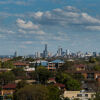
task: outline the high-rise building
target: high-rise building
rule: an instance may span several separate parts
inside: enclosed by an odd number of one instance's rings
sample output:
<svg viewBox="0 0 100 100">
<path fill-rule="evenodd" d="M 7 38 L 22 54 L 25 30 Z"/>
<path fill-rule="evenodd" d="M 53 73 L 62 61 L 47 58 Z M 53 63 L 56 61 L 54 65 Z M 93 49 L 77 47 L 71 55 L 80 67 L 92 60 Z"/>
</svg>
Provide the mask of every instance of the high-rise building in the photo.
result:
<svg viewBox="0 0 100 100">
<path fill-rule="evenodd" d="M 63 51 L 61 47 L 59 47 L 57 53 L 58 56 L 62 56 Z"/>
<path fill-rule="evenodd" d="M 15 51 L 14 56 L 15 57 L 17 57 L 17 51 Z"/>
<path fill-rule="evenodd" d="M 95 52 L 93 52 L 93 56 L 96 57 L 97 55 L 97 53 Z"/>
<path fill-rule="evenodd" d="M 43 57 L 45 58 L 49 57 L 48 56 L 47 44 L 45 44 L 45 50 L 43 52 Z"/>
<path fill-rule="evenodd" d="M 35 52 L 35 58 L 40 58 L 40 53 L 39 52 Z"/>
<path fill-rule="evenodd" d="M 66 53 L 66 55 L 70 55 L 70 52 L 67 48 Z"/>
</svg>

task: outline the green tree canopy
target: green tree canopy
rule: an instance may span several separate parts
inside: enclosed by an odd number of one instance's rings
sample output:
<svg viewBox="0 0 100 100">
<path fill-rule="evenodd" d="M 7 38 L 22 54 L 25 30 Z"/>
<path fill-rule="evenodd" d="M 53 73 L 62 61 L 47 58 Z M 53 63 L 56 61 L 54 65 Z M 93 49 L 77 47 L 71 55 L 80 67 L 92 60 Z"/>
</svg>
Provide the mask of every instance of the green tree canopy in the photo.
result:
<svg viewBox="0 0 100 100">
<path fill-rule="evenodd" d="M 67 61 L 63 64 L 65 65 L 63 65 L 57 70 L 63 71 L 68 70 L 72 70 L 74 67 L 74 62 Z"/>
<path fill-rule="evenodd" d="M 50 85 L 47 87 L 49 91 L 49 100 L 61 100 L 60 95 L 60 91 L 56 86 Z"/>
<path fill-rule="evenodd" d="M 12 61 L 5 61 L 7 62 L 2 62 L 1 65 L 2 68 L 11 68 L 12 69 L 16 67 L 14 66 Z"/>
<path fill-rule="evenodd" d="M 85 79 L 83 75 L 81 74 L 72 74 L 72 77 L 77 80 L 81 81 Z"/>
<path fill-rule="evenodd" d="M 99 92 L 95 92 L 97 93 L 95 94 L 93 99 L 91 100 L 100 100 L 100 91 L 97 91 Z"/>
<path fill-rule="evenodd" d="M 45 86 L 41 85 L 28 85 L 20 89 L 14 93 L 14 100 L 48 100 L 48 96 L 49 98 L 48 94 L 48 90 Z"/>
<path fill-rule="evenodd" d="M 56 75 L 56 80 L 58 83 L 62 83 L 65 84 L 66 82 L 67 81 L 71 79 L 72 77 L 66 73 L 64 73 L 60 72 L 59 74 L 59 71 Z"/>
<path fill-rule="evenodd" d="M 90 57 L 89 62 L 91 63 L 95 63 L 96 62 L 96 58 L 92 57 Z"/>
<path fill-rule="evenodd" d="M 37 66 L 36 73 L 37 75 L 36 76 L 38 81 L 42 83 L 45 83 L 51 75 L 50 71 L 46 68 L 42 66 L 38 67 Z"/>
<path fill-rule="evenodd" d="M 11 71 L 9 72 L 5 72 L 0 74 L 0 80 L 2 83 L 3 84 L 7 84 L 5 83 L 11 82 L 15 80 L 15 76 Z"/>
<path fill-rule="evenodd" d="M 23 80 L 19 82 L 18 83 L 16 87 L 18 89 L 22 88 L 27 85 L 29 84 L 25 81 L 27 80 Z"/>
<path fill-rule="evenodd" d="M 73 91 L 77 91 L 81 89 L 80 87 L 81 87 L 79 82 L 77 80 L 71 79 L 68 81 L 67 81 L 65 85 L 66 85 L 66 89 L 69 90 Z"/>
<path fill-rule="evenodd" d="M 95 71 L 100 71 L 100 65 L 95 65 L 94 68 Z"/>
<path fill-rule="evenodd" d="M 67 90 L 80 90 L 80 86 L 81 86 L 79 81 L 77 81 L 77 80 L 72 78 L 71 75 L 70 75 L 66 73 L 58 73 L 56 76 L 56 80 L 58 83 L 62 83 L 65 84 Z"/>
<path fill-rule="evenodd" d="M 12 70 L 12 71 L 16 77 L 21 76 L 26 76 L 25 73 L 24 69 L 20 67 L 18 67 L 13 69 Z"/>
</svg>

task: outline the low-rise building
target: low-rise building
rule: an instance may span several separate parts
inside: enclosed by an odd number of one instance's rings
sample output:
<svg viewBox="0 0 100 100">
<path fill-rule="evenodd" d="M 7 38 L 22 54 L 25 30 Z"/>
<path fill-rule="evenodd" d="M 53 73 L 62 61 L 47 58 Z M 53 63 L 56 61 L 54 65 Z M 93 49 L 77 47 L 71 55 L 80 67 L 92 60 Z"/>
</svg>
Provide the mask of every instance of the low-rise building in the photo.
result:
<svg viewBox="0 0 100 100">
<path fill-rule="evenodd" d="M 15 62 L 14 65 L 16 67 L 29 67 L 29 64 L 28 64 L 24 62 Z"/>
<path fill-rule="evenodd" d="M 68 97 L 69 98 L 71 99 L 69 100 L 73 100 L 77 98 L 81 100 L 87 100 L 92 98 L 95 93 L 94 92 L 90 92 L 80 91 L 65 91 L 64 94 L 64 98 Z"/>
<path fill-rule="evenodd" d="M 60 67 L 64 64 L 64 61 L 60 60 L 55 60 L 48 63 L 48 70 L 54 71 Z"/>
<path fill-rule="evenodd" d="M 3 90 L 1 92 L 2 95 L 6 95 L 13 94 L 13 92 L 14 92 L 16 88 L 16 84 L 12 83 L 10 83 L 8 84 L 3 86 Z"/>
<path fill-rule="evenodd" d="M 75 65 L 76 71 L 85 71 L 86 70 L 86 66 L 83 64 L 78 64 L 80 65 Z"/>
</svg>

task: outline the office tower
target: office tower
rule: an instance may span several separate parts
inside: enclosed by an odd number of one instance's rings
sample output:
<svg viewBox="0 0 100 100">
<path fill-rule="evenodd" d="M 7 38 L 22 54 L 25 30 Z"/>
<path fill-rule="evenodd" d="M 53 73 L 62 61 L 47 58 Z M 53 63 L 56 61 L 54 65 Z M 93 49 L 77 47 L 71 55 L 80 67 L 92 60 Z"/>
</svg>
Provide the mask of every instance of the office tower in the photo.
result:
<svg viewBox="0 0 100 100">
<path fill-rule="evenodd" d="M 70 55 L 70 52 L 67 48 L 66 53 L 66 55 Z"/>
<path fill-rule="evenodd" d="M 15 57 L 17 57 L 17 51 L 15 51 L 14 56 Z"/>
<path fill-rule="evenodd" d="M 61 47 L 59 47 L 57 53 L 58 56 L 62 56 L 62 53 L 63 51 Z"/>
<path fill-rule="evenodd" d="M 36 52 L 35 55 L 36 58 L 40 58 L 40 53 L 38 52 Z"/>
<path fill-rule="evenodd" d="M 93 52 L 93 56 L 96 57 L 97 55 L 97 53 L 95 52 Z"/>
<path fill-rule="evenodd" d="M 49 57 L 48 56 L 47 44 L 45 44 L 45 50 L 43 52 L 43 57 L 45 58 Z"/>
</svg>

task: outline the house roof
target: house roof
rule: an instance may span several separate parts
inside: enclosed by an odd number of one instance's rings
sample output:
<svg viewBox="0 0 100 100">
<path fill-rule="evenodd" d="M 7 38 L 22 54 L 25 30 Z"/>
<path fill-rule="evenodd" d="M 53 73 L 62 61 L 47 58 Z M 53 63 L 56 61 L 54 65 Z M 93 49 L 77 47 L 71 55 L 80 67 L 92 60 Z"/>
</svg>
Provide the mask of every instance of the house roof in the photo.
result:
<svg viewBox="0 0 100 100">
<path fill-rule="evenodd" d="M 86 67 L 85 66 L 84 64 L 78 64 L 80 65 L 75 65 L 75 67 L 82 68 Z"/>
<path fill-rule="evenodd" d="M 30 65 L 23 62 L 17 62 L 13 64 L 16 66 L 27 66 Z"/>
<path fill-rule="evenodd" d="M 53 61 L 51 62 L 53 63 L 64 63 L 64 61 L 58 59 Z"/>
<path fill-rule="evenodd" d="M 55 78 L 50 78 L 47 80 L 51 80 L 55 81 Z"/>
<path fill-rule="evenodd" d="M 2 58 L 4 59 L 0 59 L 0 61 L 5 62 L 11 60 L 11 58 Z"/>
<path fill-rule="evenodd" d="M 33 62 L 29 62 L 32 63 L 39 65 L 37 64 L 44 66 L 48 66 L 48 61 L 42 60 L 37 60 Z"/>
<path fill-rule="evenodd" d="M 4 86 L 3 85 L 3 89 L 15 89 L 16 88 L 16 84 L 12 83 L 10 83 L 8 84 Z"/>
</svg>

